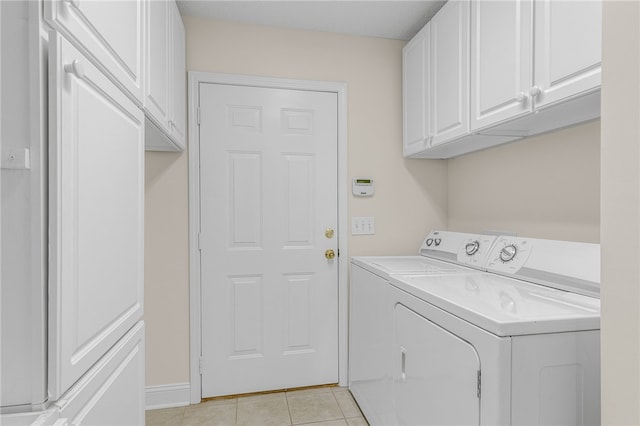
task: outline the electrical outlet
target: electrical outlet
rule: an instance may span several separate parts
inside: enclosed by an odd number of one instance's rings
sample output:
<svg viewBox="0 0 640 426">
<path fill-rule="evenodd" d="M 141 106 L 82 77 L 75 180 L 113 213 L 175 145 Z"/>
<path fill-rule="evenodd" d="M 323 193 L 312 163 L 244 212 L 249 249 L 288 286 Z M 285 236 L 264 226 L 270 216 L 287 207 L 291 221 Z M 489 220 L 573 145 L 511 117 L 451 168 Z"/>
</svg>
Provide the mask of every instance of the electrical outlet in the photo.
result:
<svg viewBox="0 0 640 426">
<path fill-rule="evenodd" d="M 375 234 L 374 217 L 352 217 L 352 235 L 371 235 Z"/>
</svg>

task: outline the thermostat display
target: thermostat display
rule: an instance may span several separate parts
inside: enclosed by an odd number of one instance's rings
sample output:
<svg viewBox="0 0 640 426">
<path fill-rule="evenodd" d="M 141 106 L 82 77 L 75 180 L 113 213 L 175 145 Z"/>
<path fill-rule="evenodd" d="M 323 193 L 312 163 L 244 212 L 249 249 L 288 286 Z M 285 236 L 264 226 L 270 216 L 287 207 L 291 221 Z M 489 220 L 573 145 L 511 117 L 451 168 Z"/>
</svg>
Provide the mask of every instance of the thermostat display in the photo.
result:
<svg viewBox="0 0 640 426">
<path fill-rule="evenodd" d="M 372 196 L 374 193 L 374 183 L 373 179 L 369 178 L 364 178 L 360 177 L 358 178 L 354 178 L 353 181 L 352 191 L 354 196 L 365 197 Z"/>
</svg>

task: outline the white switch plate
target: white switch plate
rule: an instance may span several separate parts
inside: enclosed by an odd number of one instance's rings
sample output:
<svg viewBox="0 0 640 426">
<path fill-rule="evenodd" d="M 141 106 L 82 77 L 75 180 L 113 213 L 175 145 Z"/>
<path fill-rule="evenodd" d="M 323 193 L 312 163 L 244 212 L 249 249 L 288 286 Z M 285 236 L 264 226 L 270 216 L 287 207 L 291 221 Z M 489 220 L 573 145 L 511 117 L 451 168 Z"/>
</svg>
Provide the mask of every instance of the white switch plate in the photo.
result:
<svg viewBox="0 0 640 426">
<path fill-rule="evenodd" d="M 2 149 L 1 156 L 1 168 L 4 169 L 27 170 L 30 169 L 30 153 L 29 149 L 25 148 L 18 148 L 14 149 Z"/>
<path fill-rule="evenodd" d="M 371 235 L 375 234 L 374 217 L 352 217 L 352 235 Z"/>
</svg>

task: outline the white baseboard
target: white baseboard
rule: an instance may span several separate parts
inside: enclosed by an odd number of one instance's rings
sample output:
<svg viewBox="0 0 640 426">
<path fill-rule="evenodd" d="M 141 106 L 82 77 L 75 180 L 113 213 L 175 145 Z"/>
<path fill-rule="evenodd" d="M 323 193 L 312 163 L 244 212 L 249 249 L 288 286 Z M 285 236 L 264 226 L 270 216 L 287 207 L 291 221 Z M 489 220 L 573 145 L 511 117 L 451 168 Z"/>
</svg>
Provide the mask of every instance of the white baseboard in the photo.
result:
<svg viewBox="0 0 640 426">
<path fill-rule="evenodd" d="M 178 383 L 176 384 L 153 386 L 148 386 L 145 388 L 146 410 L 186 406 L 190 405 L 190 383 Z"/>
</svg>

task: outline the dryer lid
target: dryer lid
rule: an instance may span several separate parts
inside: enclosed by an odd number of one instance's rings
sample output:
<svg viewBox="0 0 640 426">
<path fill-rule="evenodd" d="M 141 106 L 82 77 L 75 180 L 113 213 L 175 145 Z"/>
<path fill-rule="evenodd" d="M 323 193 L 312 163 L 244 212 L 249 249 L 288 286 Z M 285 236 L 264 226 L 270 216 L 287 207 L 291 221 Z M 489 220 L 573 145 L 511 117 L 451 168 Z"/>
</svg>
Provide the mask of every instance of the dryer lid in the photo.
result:
<svg viewBox="0 0 640 426">
<path fill-rule="evenodd" d="M 462 275 L 412 275 L 391 277 L 391 284 L 421 299 L 494 334 L 501 336 L 536 334 L 600 329 L 600 303 L 599 299 L 488 273 Z"/>
</svg>

